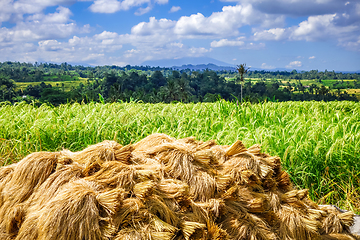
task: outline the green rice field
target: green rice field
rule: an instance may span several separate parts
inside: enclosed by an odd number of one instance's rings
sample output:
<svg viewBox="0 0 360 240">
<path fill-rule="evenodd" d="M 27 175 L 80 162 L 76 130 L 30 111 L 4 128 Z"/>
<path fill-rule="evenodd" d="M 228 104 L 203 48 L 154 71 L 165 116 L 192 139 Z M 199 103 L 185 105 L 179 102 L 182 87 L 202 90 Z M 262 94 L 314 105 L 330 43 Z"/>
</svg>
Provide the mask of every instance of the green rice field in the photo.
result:
<svg viewBox="0 0 360 240">
<path fill-rule="evenodd" d="M 220 144 L 230 145 L 239 138 L 248 147 L 254 144 L 261 144 L 264 152 L 281 157 L 283 168 L 290 174 L 294 184 L 300 188 L 308 188 L 312 199 L 319 203 L 332 204 L 360 213 L 360 104 L 353 102 L 291 102 L 248 104 L 239 105 L 224 101 L 213 103 L 183 104 L 160 104 L 126 103 L 100 104 L 101 103 L 62 105 L 56 108 L 45 105 L 38 107 L 22 103 L 14 105 L 0 102 L 0 166 L 18 161 L 28 154 L 35 151 L 56 151 L 65 148 L 76 151 L 106 139 L 115 140 L 124 145 L 136 142 L 152 133 L 164 133 L 176 138 L 192 136 L 204 141 L 214 139 Z"/>
<path fill-rule="evenodd" d="M 49 84 L 53 87 L 55 87 L 62 88 L 62 84 L 64 84 L 64 89 L 65 91 L 69 91 L 73 88 L 74 88 L 78 87 L 80 83 L 84 84 L 85 86 L 87 83 L 87 78 L 77 78 L 77 80 L 70 80 L 72 79 L 65 81 L 43 81 L 44 83 L 48 85 Z M 41 84 L 41 82 L 16 82 L 17 88 L 18 89 L 25 90 L 29 85 L 33 85 L 33 86 Z"/>
</svg>

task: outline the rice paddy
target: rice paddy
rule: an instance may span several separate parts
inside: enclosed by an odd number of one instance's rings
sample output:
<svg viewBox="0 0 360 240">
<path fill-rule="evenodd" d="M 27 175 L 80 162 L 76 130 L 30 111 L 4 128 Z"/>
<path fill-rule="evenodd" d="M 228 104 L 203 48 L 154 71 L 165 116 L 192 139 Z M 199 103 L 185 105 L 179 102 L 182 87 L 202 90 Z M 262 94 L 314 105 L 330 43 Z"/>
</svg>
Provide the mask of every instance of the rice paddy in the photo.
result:
<svg viewBox="0 0 360 240">
<path fill-rule="evenodd" d="M 123 145 L 136 142 L 153 133 L 164 133 L 175 138 L 183 138 L 192 136 L 201 141 L 215 140 L 218 144 L 229 145 L 240 139 L 248 148 L 254 144 L 261 144 L 264 152 L 281 158 L 283 168 L 289 174 L 296 187 L 309 189 L 310 198 L 319 203 L 334 204 L 342 208 L 358 212 L 360 211 L 359 195 L 360 191 L 359 163 L 360 155 L 360 104 L 352 102 L 293 102 L 250 104 L 238 105 L 223 101 L 213 103 L 189 104 L 145 104 L 141 103 L 85 104 L 62 105 L 58 107 L 52 107 L 45 105 L 38 107 L 22 103 L 14 105 L 3 103 L 0 107 L 0 165 L 7 165 L 18 161 L 30 153 L 40 151 L 58 151 L 66 148 L 72 151 L 77 151 L 104 140 L 114 140 Z"/>
<path fill-rule="evenodd" d="M 74 88 L 78 87 L 80 83 L 84 84 L 85 86 L 87 83 L 87 78 L 83 78 L 77 77 L 79 78 L 75 79 L 70 78 L 70 80 L 60 81 L 46 81 L 48 80 L 42 81 L 46 84 L 49 85 L 49 83 L 52 87 L 56 87 L 62 89 L 63 87 L 64 91 L 69 91 L 73 88 Z M 17 88 L 19 90 L 25 90 L 29 85 L 36 86 L 34 85 L 39 85 L 42 83 L 40 82 L 16 82 Z M 64 86 L 61 85 L 64 84 Z"/>
</svg>

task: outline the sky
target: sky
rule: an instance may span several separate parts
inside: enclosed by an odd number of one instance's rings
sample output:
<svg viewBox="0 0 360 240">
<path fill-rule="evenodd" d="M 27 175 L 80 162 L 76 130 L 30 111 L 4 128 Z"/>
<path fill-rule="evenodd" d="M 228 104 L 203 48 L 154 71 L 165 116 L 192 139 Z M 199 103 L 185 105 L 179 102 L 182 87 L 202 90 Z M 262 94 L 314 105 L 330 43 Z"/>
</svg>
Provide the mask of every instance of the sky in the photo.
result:
<svg viewBox="0 0 360 240">
<path fill-rule="evenodd" d="M 234 65 L 245 63 L 251 67 L 271 70 L 277 68 L 311 70 L 360 71 L 360 0 L 177 0 L 0 0 L 0 61 L 69 63 L 87 65 L 140 65 L 146 61 L 179 59 L 187 57 L 208 57 Z"/>
</svg>

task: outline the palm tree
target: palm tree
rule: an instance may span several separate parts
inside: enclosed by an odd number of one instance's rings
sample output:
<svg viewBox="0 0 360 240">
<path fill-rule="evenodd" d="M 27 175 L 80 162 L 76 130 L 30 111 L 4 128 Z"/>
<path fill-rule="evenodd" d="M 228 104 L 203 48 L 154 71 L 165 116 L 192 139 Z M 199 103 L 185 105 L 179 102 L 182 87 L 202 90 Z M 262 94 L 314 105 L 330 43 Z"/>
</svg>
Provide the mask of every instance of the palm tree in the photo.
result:
<svg viewBox="0 0 360 240">
<path fill-rule="evenodd" d="M 242 104 L 243 93 L 242 89 L 243 87 L 244 79 L 243 75 L 244 77 L 244 73 L 245 75 L 249 69 L 250 68 L 246 68 L 246 63 L 238 65 L 237 64 L 237 68 L 236 68 L 240 76 L 241 88 L 241 102 Z"/>
<path fill-rule="evenodd" d="M 187 101 L 192 94 L 191 93 L 194 89 L 190 87 L 189 82 L 186 78 L 180 78 L 182 79 L 178 79 L 177 84 L 179 89 L 178 90 L 179 96 L 181 101 L 183 102 L 187 102 Z"/>
</svg>

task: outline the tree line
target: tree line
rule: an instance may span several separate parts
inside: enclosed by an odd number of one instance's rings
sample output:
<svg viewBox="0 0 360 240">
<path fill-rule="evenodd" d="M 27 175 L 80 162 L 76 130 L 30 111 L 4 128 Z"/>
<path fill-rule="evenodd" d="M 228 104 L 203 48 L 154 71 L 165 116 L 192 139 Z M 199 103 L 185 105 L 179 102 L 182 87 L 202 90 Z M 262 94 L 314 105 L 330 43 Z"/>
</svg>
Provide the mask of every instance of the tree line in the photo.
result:
<svg viewBox="0 0 360 240">
<path fill-rule="evenodd" d="M 123 67 L 112 65 L 114 66 L 92 66 L 72 65 L 65 62 L 60 64 L 50 63 L 24 63 L 7 61 L 7 62 L 0 63 L 0 77 L 14 80 L 16 82 L 31 82 L 52 81 L 63 81 L 74 80 L 79 77 L 84 78 L 104 78 L 104 74 L 112 71 L 119 74 L 123 71 L 136 71 L 150 76 L 156 71 L 161 71 L 163 75 L 167 77 L 172 75 L 172 71 L 176 69 L 162 67 L 142 66 L 133 66 L 127 65 Z M 346 73 L 331 71 L 320 71 L 316 70 L 306 71 L 299 71 L 295 70 L 289 71 L 277 71 L 253 70 L 250 68 L 248 72 L 244 74 L 244 78 L 271 79 L 290 79 L 301 80 L 306 79 L 320 81 L 330 79 L 342 80 L 346 79 L 355 80 L 360 80 L 360 73 Z M 232 70 L 219 70 L 214 72 L 222 77 L 231 78 L 237 77 L 238 72 L 236 68 Z M 200 70 L 188 68 L 178 71 L 181 73 L 186 72 L 184 73 L 190 74 Z"/>
<path fill-rule="evenodd" d="M 306 86 L 299 80 L 293 81 L 283 81 L 279 79 L 271 79 L 261 78 L 254 80 L 245 77 L 252 72 L 246 71 L 242 82 L 239 74 L 235 74 L 233 78 L 229 79 L 214 71 L 209 70 L 199 71 L 177 71 L 169 69 L 160 69 L 154 68 L 145 71 L 128 67 L 123 69 L 113 68 L 108 66 L 100 67 L 84 67 L 78 66 L 74 67 L 68 64 L 30 64 L 27 70 L 21 70 L 27 67 L 19 63 L 3 63 L 0 67 L 0 101 L 6 101 L 15 102 L 20 101 L 35 102 L 39 104 L 46 102 L 56 105 L 69 102 L 81 102 L 104 101 L 108 102 L 137 101 L 151 103 L 166 102 L 164 103 L 179 102 L 214 102 L 221 98 L 230 101 L 239 101 L 241 97 L 241 88 L 244 101 L 256 102 L 263 101 L 307 101 L 311 100 L 320 101 L 346 100 L 357 101 L 356 97 L 340 89 L 349 88 L 349 83 L 342 80 L 335 81 L 330 88 L 320 83 Z M 72 87 L 69 91 L 65 91 L 63 84 L 55 87 L 43 81 L 39 84 L 30 84 L 24 89 L 18 89 L 16 83 L 10 75 L 2 75 L 12 64 L 16 65 L 15 69 L 20 65 L 20 72 L 31 71 L 41 71 L 41 65 L 44 69 L 51 68 L 57 69 L 52 73 L 41 73 L 42 78 L 53 79 L 64 75 L 73 77 L 78 74 L 77 70 L 71 70 L 77 68 L 86 74 L 87 82 Z M 352 88 L 360 88 L 360 79 L 352 81 Z M 19 71 L 15 70 L 12 76 L 16 76 Z"/>
</svg>

